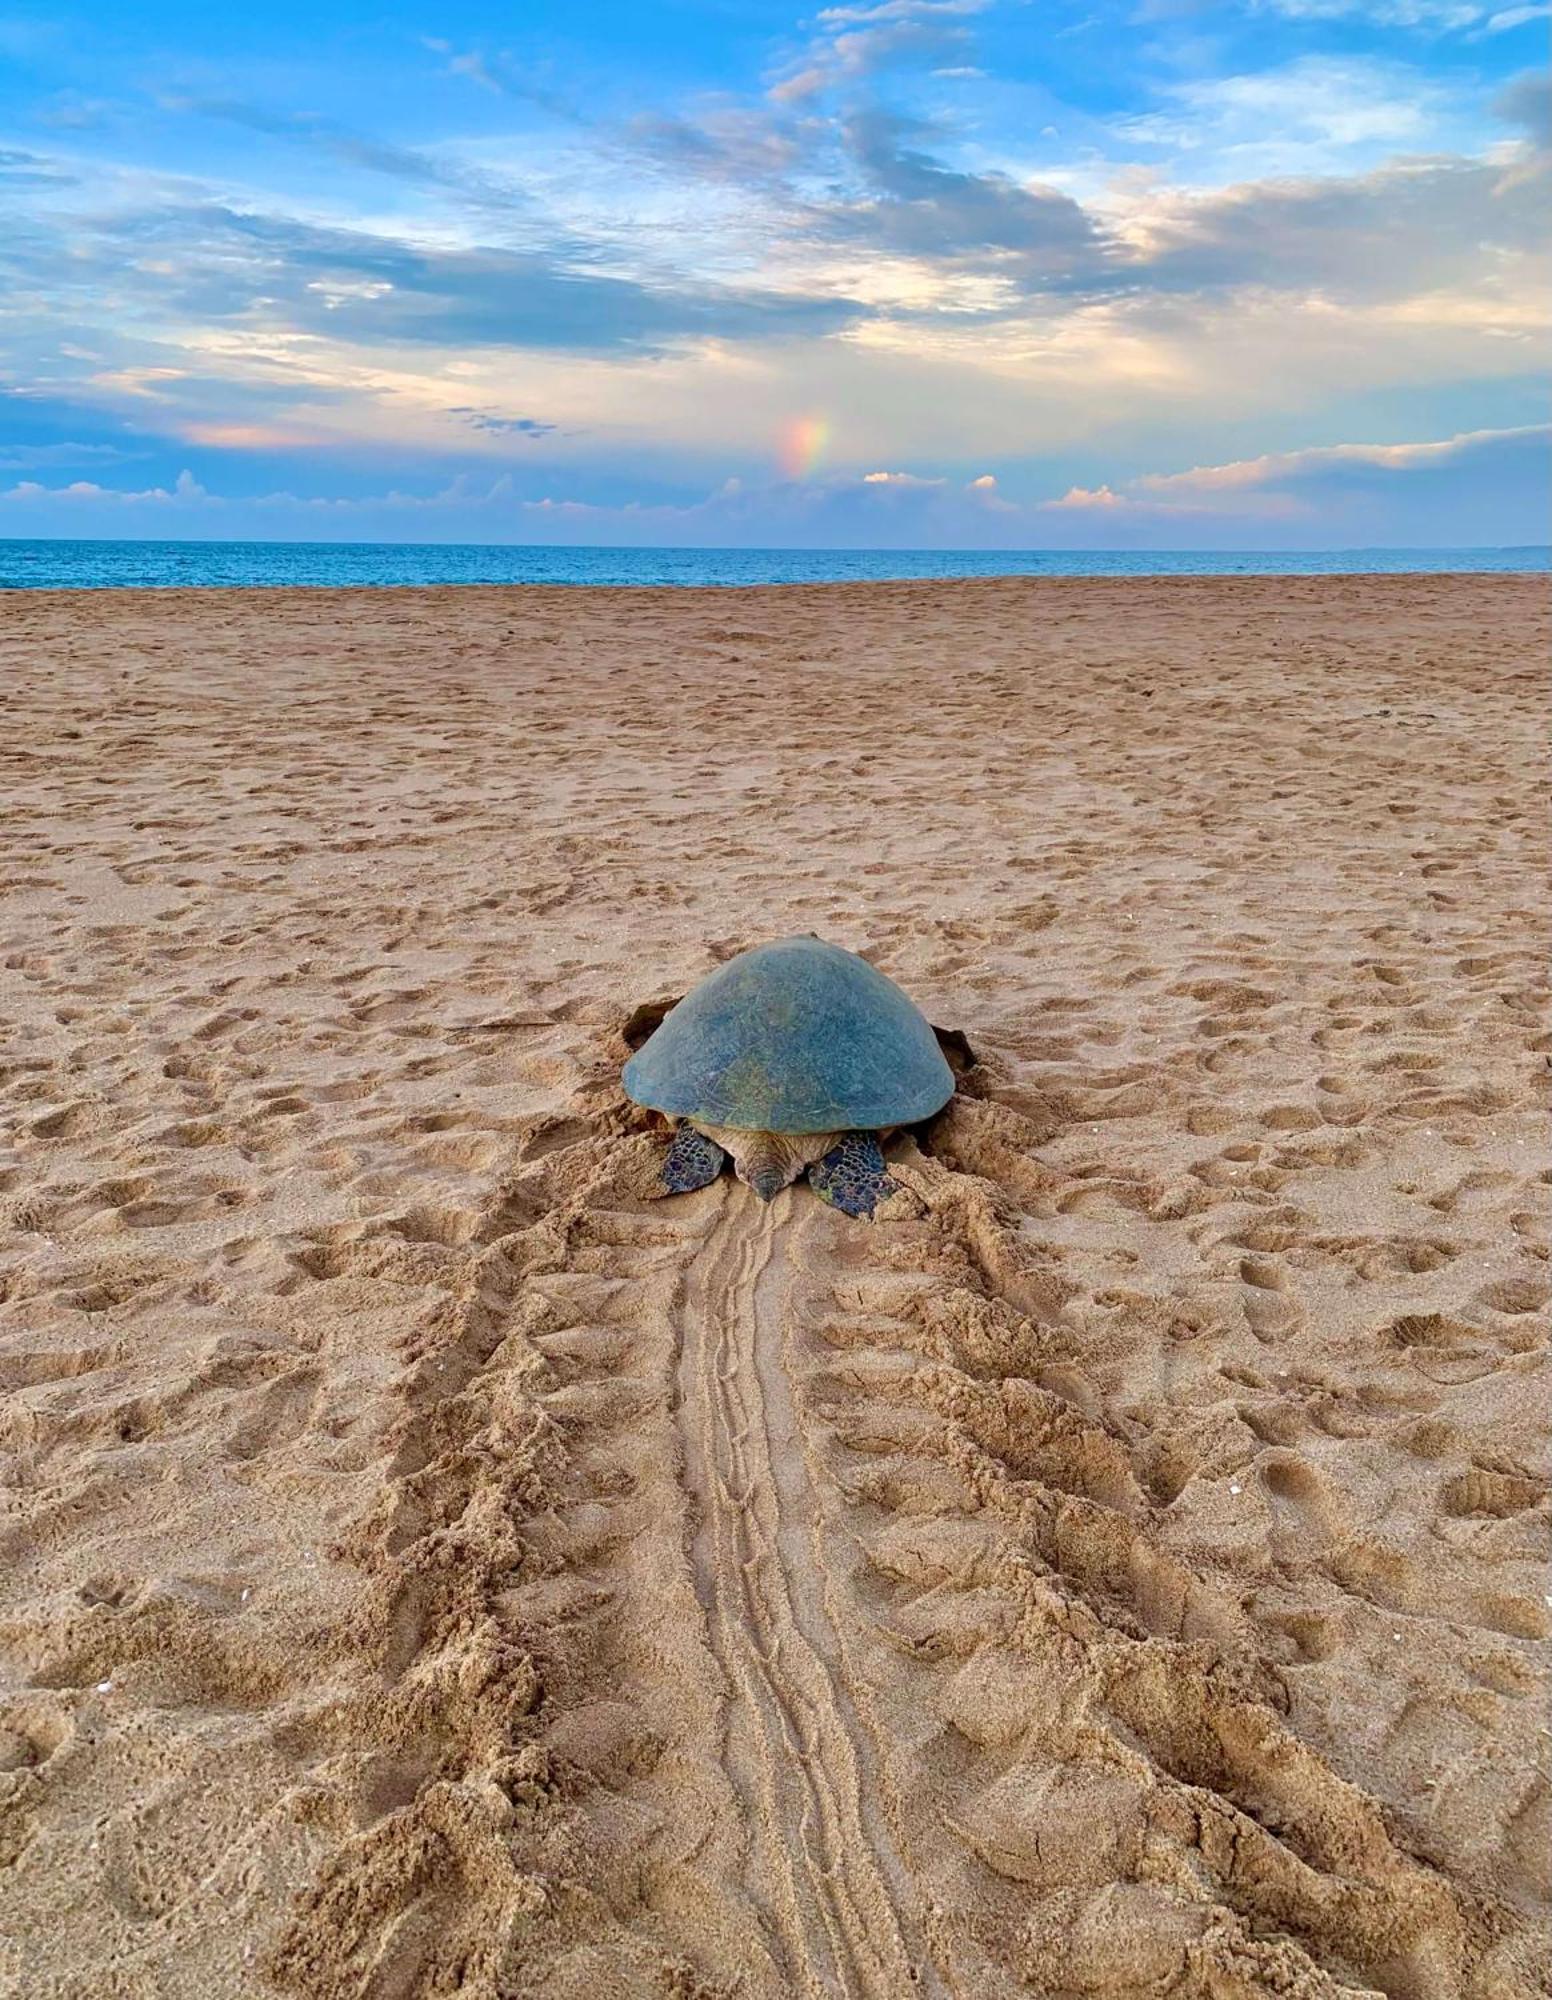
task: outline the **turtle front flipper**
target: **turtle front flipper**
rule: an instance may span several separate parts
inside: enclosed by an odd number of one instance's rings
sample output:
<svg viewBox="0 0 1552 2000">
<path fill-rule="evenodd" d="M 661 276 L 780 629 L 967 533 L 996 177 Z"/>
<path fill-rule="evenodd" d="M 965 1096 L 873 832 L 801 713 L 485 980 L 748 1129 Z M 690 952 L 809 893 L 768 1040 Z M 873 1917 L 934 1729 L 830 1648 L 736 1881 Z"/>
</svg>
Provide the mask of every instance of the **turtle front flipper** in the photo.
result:
<svg viewBox="0 0 1552 2000">
<path fill-rule="evenodd" d="M 808 1168 L 808 1179 L 823 1201 L 851 1216 L 871 1219 L 877 1204 L 898 1190 L 898 1183 L 889 1177 L 877 1133 L 860 1131 L 846 1134 L 823 1158 Z"/>
<path fill-rule="evenodd" d="M 689 1124 L 682 1124 L 678 1128 L 663 1163 L 661 1177 L 664 1189 L 669 1194 L 688 1192 L 707 1186 L 717 1179 L 727 1159 L 726 1151 Z"/>
</svg>

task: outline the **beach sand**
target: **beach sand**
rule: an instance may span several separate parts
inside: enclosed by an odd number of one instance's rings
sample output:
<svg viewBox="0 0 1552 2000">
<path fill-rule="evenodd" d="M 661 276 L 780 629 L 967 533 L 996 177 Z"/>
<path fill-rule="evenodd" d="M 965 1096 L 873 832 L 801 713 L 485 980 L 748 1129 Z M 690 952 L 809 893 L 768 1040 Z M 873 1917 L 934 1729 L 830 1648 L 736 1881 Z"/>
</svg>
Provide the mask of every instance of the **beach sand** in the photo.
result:
<svg viewBox="0 0 1552 2000">
<path fill-rule="evenodd" d="M 903 583 L 710 592 L 566 589 L 15 594 L 2 599 L 0 1316 L 0 1991 L 29 2000 L 713 1996 L 1279 1996 L 1515 2000 L 1546 1991 L 1546 1387 L 1536 1340 L 1547 1280 L 1539 682 L 1548 636 L 1541 579 L 1421 577 Z M 622 1023 L 752 942 L 810 929 L 872 957 L 975 1055 L 945 1116 L 891 1150 L 904 1191 L 870 1228 L 793 1189 L 767 1210 L 733 1180 L 670 1203 L 644 1199 L 661 1140 L 618 1091 Z"/>
</svg>

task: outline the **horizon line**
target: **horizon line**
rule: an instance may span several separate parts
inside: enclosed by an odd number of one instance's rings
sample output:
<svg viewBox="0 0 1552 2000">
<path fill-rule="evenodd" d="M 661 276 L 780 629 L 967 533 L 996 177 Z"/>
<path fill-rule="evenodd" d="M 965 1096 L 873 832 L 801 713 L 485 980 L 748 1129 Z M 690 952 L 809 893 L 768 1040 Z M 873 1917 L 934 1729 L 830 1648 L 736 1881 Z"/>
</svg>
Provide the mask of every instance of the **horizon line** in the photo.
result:
<svg viewBox="0 0 1552 2000">
<path fill-rule="evenodd" d="M 354 540 L 319 537 L 275 538 L 243 536 L 5 536 L 0 536 L 0 547 L 29 545 L 216 548 L 239 547 L 303 548 L 482 549 L 543 553 L 593 551 L 603 554 L 715 554 L 1002 556 L 1301 556 L 1371 554 L 1479 554 L 1552 553 L 1552 541 L 1478 544 L 1459 542 L 1167 547 L 1146 546 L 858 544 L 518 542 L 463 540 L 422 541 L 373 538 Z"/>
</svg>

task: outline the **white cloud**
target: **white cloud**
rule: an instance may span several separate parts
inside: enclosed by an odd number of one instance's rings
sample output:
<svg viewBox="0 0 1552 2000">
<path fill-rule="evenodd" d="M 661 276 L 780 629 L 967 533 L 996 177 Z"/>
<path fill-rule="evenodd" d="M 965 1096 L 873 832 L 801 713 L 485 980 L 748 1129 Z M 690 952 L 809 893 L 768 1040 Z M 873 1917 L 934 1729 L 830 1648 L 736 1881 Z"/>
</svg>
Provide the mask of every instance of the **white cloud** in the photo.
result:
<svg viewBox="0 0 1552 2000">
<path fill-rule="evenodd" d="M 1515 6 L 1490 14 L 1480 30 L 1481 35 L 1492 35 L 1509 31 L 1534 21 L 1552 17 L 1552 5 L 1545 4 Z"/>
<path fill-rule="evenodd" d="M 189 470 L 183 470 L 170 488 L 154 487 L 133 491 L 112 488 L 90 481 L 75 481 L 61 487 L 50 488 L 37 481 L 22 481 L 0 493 L 0 502 L 35 502 L 41 500 L 71 504 L 89 503 L 128 507 L 150 505 L 158 507 L 178 503 L 203 503 L 220 504 L 218 497 L 208 492 Z"/>
<path fill-rule="evenodd" d="M 1175 178 L 1192 185 L 1216 186 L 1276 177 L 1326 175 L 1362 170 L 1402 150 L 1440 152 L 1478 137 L 1473 118 L 1465 120 L 1442 86 L 1411 66 L 1350 57 L 1306 56 L 1272 69 L 1188 80 L 1167 86 L 1161 111 L 1118 119 L 1115 129 L 1129 144 L 1153 146 L 1169 153 Z"/>
</svg>

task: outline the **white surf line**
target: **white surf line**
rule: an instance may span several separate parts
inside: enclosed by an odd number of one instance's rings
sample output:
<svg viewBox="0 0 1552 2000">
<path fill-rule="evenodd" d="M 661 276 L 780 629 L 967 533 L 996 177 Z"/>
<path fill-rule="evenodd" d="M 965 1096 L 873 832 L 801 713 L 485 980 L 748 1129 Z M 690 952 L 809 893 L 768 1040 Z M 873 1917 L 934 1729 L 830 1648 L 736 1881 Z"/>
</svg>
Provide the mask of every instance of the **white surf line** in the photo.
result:
<svg viewBox="0 0 1552 2000">
<path fill-rule="evenodd" d="M 741 1189 L 732 1192 L 702 1244 L 685 1286 L 678 1366 L 679 1416 L 690 1493 L 696 1507 L 690 1554 L 710 1641 L 728 1687 L 722 1759 L 746 1820 L 745 1888 L 765 1918 L 771 1949 L 784 1966 L 792 1990 L 824 2000 L 894 2000 L 943 1990 L 910 1910 L 914 1896 L 869 1782 L 874 1750 L 846 1687 L 840 1646 L 824 1603 L 817 1512 L 782 1353 L 787 1289 L 783 1222 Z"/>
</svg>

